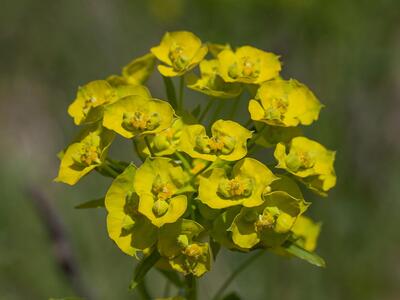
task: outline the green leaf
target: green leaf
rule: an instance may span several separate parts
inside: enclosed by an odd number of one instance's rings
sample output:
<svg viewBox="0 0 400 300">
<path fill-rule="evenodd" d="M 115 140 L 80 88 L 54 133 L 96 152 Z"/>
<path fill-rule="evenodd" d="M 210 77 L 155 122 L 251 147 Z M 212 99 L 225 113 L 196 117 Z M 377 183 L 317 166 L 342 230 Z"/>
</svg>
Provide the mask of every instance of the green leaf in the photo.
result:
<svg viewBox="0 0 400 300">
<path fill-rule="evenodd" d="M 322 258 L 315 253 L 312 253 L 302 248 L 295 244 L 290 242 L 286 242 L 283 246 L 284 249 L 289 253 L 301 259 L 305 260 L 311 264 L 312 264 L 319 267 L 326 267 L 326 264 L 323 258 Z"/>
<path fill-rule="evenodd" d="M 161 257 L 157 250 L 153 250 L 153 252 L 139 263 L 135 269 L 134 273 L 134 277 L 131 282 L 129 288 L 131 290 L 135 289 L 142 281 L 147 273 L 157 262 L 160 258 Z"/>
<path fill-rule="evenodd" d="M 80 204 L 76 206 L 75 205 L 75 209 L 84 209 L 101 208 L 105 206 L 104 202 L 105 200 L 105 198 L 103 197 L 101 198 L 100 198 L 88 201 Z"/>
<path fill-rule="evenodd" d="M 173 108 L 176 109 L 177 109 L 177 99 L 176 95 L 175 88 L 172 81 L 170 77 L 167 77 L 163 76 L 164 84 L 165 84 L 166 92 L 168 100 Z"/>
</svg>

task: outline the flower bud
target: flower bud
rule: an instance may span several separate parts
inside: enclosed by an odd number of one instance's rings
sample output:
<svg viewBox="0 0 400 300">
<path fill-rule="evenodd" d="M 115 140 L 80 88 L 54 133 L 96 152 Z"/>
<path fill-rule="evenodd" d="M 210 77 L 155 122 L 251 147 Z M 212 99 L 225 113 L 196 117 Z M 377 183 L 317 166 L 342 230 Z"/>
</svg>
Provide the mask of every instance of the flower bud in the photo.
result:
<svg viewBox="0 0 400 300">
<path fill-rule="evenodd" d="M 294 218 L 288 214 L 283 212 L 281 212 L 277 218 L 276 220 L 275 229 L 274 227 L 275 232 L 280 233 L 285 233 L 289 231 L 293 225 L 294 221 Z"/>
<path fill-rule="evenodd" d="M 156 200 L 153 205 L 152 209 L 153 213 L 158 217 L 160 217 L 162 216 L 167 212 L 169 208 L 169 204 L 164 200 Z"/>
<path fill-rule="evenodd" d="M 223 145 L 224 143 L 222 150 L 221 148 L 221 153 L 225 155 L 227 155 L 231 153 L 234 149 L 236 144 L 236 139 L 233 137 L 229 136 L 225 136 L 223 139 Z"/>
</svg>

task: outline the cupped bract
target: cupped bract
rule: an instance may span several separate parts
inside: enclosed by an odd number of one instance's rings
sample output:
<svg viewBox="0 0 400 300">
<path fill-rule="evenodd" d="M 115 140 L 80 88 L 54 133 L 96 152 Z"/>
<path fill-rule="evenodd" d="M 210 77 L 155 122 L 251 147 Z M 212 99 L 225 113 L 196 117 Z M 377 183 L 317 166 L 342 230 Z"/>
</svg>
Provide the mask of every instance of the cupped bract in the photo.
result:
<svg viewBox="0 0 400 300">
<path fill-rule="evenodd" d="M 219 73 L 225 82 L 239 82 L 251 84 L 259 84 L 263 82 L 274 78 L 278 76 L 281 69 L 281 64 L 278 56 L 272 53 L 260 50 L 251 46 L 242 46 L 233 51 L 230 49 L 225 49 L 218 53 L 219 69 Z"/>
<path fill-rule="evenodd" d="M 137 168 L 133 165 L 129 165 L 119 176 L 115 178 L 108 191 L 105 198 L 105 206 L 108 212 L 107 219 L 107 228 L 109 236 L 124 253 L 132 256 L 136 255 L 138 251 L 146 250 L 155 244 L 157 240 L 157 228 L 143 215 L 138 211 L 139 199 L 134 190 L 134 179 Z"/>
<path fill-rule="evenodd" d="M 105 107 L 103 121 L 103 126 L 116 132 L 126 138 L 132 138 L 139 135 L 157 133 L 169 127 L 174 119 L 174 111 L 170 104 L 161 100 L 148 98 L 141 95 L 133 95 L 121 99 L 114 103 Z"/>
<path fill-rule="evenodd" d="M 295 243 L 307 251 L 312 252 L 316 249 L 318 237 L 321 229 L 321 223 L 316 223 L 310 218 L 303 215 L 298 217 L 292 229 L 291 230 L 293 234 L 293 238 Z"/>
<path fill-rule="evenodd" d="M 187 197 L 185 193 L 193 190 L 190 184 L 190 176 L 183 170 L 181 166 L 176 164 L 172 159 L 158 157 L 153 159 L 149 158 L 138 168 L 134 181 L 134 188 L 140 199 L 138 208 L 139 212 L 146 216 L 155 226 L 160 227 L 168 223 L 174 223 L 185 213 L 187 206 Z"/>
<path fill-rule="evenodd" d="M 230 176 L 226 175 L 226 170 L 221 168 L 216 168 L 209 171 L 199 177 L 199 193 L 198 197 L 201 202 L 215 209 L 220 209 L 238 205 L 249 207 L 259 206 L 264 202 L 263 198 L 263 194 L 266 190 L 271 189 L 270 185 L 277 178 L 265 165 L 253 158 L 245 158 L 236 163 L 231 172 Z"/>
<path fill-rule="evenodd" d="M 232 232 L 232 239 L 235 244 L 242 248 L 249 249 L 260 243 L 265 247 L 279 247 L 290 235 L 290 231 L 294 225 L 298 216 L 300 216 L 308 207 L 309 203 L 305 202 L 300 190 L 294 181 L 286 177 L 281 177 L 280 179 L 273 182 L 270 187 L 265 192 L 263 197 L 265 201 L 259 206 L 250 208 L 248 207 L 243 207 L 238 215 L 235 217 L 229 230 Z"/>
<path fill-rule="evenodd" d="M 175 223 L 166 225 L 160 229 L 158 245 L 158 250 L 162 256 L 168 258 L 170 264 L 173 269 L 184 274 L 185 275 L 192 274 L 199 277 L 210 270 L 211 260 L 211 256 L 209 244 L 204 242 L 201 242 L 200 237 L 204 230 L 203 226 L 192 220 L 186 219 L 182 219 Z"/>
<path fill-rule="evenodd" d="M 314 121 L 318 119 L 320 110 L 323 106 L 309 89 L 304 85 L 293 79 L 285 80 L 279 78 L 266 82 L 261 85 L 257 92 L 256 99 L 250 100 L 248 107 L 252 120 L 263 122 L 270 125 L 287 127 L 300 125 L 309 125 Z"/>
<path fill-rule="evenodd" d="M 158 68 L 159 72 L 164 76 L 170 77 L 179 76 L 195 67 L 204 58 L 208 51 L 207 46 L 202 44 L 201 40 L 191 32 L 183 31 L 178 31 L 174 32 L 167 32 L 163 37 L 159 46 L 151 48 L 151 51 L 157 59 L 164 63 L 166 65 L 159 65 Z"/>
<path fill-rule="evenodd" d="M 214 161 L 218 158 L 229 161 L 235 161 L 244 157 L 247 153 L 247 140 L 251 138 L 252 134 L 249 130 L 234 121 L 224 120 L 218 120 L 212 125 L 211 130 L 212 136 L 210 137 L 206 134 L 206 130 L 204 126 L 198 124 L 186 126 L 182 133 L 180 144 L 178 148 L 193 158 L 199 158 L 210 161 Z"/>
<path fill-rule="evenodd" d="M 58 176 L 55 179 L 55 181 L 73 185 L 77 183 L 81 178 L 103 163 L 107 155 L 108 150 L 114 138 L 114 133 L 104 128 L 98 124 L 94 124 L 84 129 L 76 140 L 70 145 L 67 148 L 61 155 L 61 159 Z"/>
<path fill-rule="evenodd" d="M 308 187 L 313 190 L 323 195 L 336 184 L 336 176 L 334 168 L 335 152 L 326 149 L 325 147 L 318 143 L 305 137 L 294 137 L 289 144 L 278 143 L 274 151 L 274 155 L 278 162 L 277 168 L 284 169 L 294 175 Z"/>
<path fill-rule="evenodd" d="M 101 119 L 102 115 L 102 107 L 103 105 L 112 103 L 118 99 L 117 94 L 113 87 L 105 80 L 96 80 L 89 83 L 79 88 L 77 94 L 76 98 L 68 108 L 69 116 L 73 117 L 75 125 L 79 125 L 96 122 Z"/>
<path fill-rule="evenodd" d="M 144 55 L 133 60 L 122 69 L 122 73 L 123 77 L 129 84 L 134 85 L 142 84 L 146 82 L 152 73 L 154 69 L 155 63 L 155 57 L 152 53 L 148 53 Z"/>
<path fill-rule="evenodd" d="M 149 136 L 149 140 L 150 146 L 154 155 L 159 156 L 164 156 L 173 154 L 178 148 L 184 127 L 186 126 L 182 119 L 183 118 L 178 118 L 173 121 L 170 127 L 169 127 L 153 136 Z M 143 140 L 139 142 L 139 146 L 140 150 L 145 154 L 143 155 L 149 156 L 150 154 L 149 150 Z"/>
</svg>

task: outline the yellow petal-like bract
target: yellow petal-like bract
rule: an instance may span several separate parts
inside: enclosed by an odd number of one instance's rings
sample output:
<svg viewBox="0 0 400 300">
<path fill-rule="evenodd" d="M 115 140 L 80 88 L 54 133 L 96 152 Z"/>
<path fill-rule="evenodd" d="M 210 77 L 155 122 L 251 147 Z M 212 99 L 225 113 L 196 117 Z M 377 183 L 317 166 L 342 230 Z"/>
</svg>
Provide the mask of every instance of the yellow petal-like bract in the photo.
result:
<svg viewBox="0 0 400 300">
<path fill-rule="evenodd" d="M 183 31 L 179 31 L 175 32 L 167 32 L 163 37 L 159 46 L 151 48 L 151 51 L 157 59 L 164 63 L 164 65 L 159 65 L 158 68 L 159 72 L 164 76 L 170 77 L 179 76 L 190 70 L 200 63 L 200 61 L 204 58 L 208 51 L 207 46 L 202 44 L 201 40 L 191 32 Z"/>
<path fill-rule="evenodd" d="M 323 146 L 317 142 L 311 140 L 304 137 L 294 137 L 288 146 L 282 143 L 277 144 L 274 155 L 278 162 L 277 168 L 284 169 L 296 176 L 310 188 L 324 195 L 328 190 L 335 186 L 336 182 L 336 177 L 334 168 L 335 152 L 328 150 Z"/>
<path fill-rule="evenodd" d="M 264 122 L 270 125 L 287 127 L 300 125 L 309 125 L 314 121 L 318 119 L 320 110 L 323 107 L 315 96 L 306 86 L 293 79 L 287 81 L 282 79 L 276 79 L 263 83 L 257 91 L 256 99 L 250 100 L 248 107 L 252 120 Z"/>
<path fill-rule="evenodd" d="M 116 132 L 126 138 L 132 138 L 136 135 L 157 133 L 169 127 L 174 119 L 174 111 L 169 103 L 158 99 L 153 99 L 138 95 L 126 97 L 104 108 L 103 126 Z"/>
<path fill-rule="evenodd" d="M 175 222 L 185 213 L 187 206 L 187 197 L 183 194 L 190 188 L 189 175 L 184 172 L 181 166 L 177 165 L 171 160 L 167 158 L 156 158 L 152 159 L 148 158 L 137 170 L 134 182 L 134 187 L 136 192 L 139 196 L 139 212 L 146 216 L 155 226 L 160 227 L 166 224 Z"/>
<path fill-rule="evenodd" d="M 69 107 L 68 110 L 69 115 L 74 118 L 75 125 L 79 125 L 87 123 L 92 123 L 98 121 L 102 116 L 102 106 L 106 104 L 112 103 L 118 99 L 116 92 L 113 88 L 107 81 L 103 80 L 96 80 L 98 81 L 93 81 L 79 88 L 76 99 L 73 102 Z"/>
<path fill-rule="evenodd" d="M 226 49 L 218 53 L 219 69 L 220 76 L 224 79 L 225 82 L 239 82 L 251 84 L 258 84 L 274 78 L 278 76 L 281 69 L 281 64 L 278 56 L 272 53 L 260 50 L 251 46 L 242 46 L 233 51 L 230 49 Z"/>
<path fill-rule="evenodd" d="M 252 134 L 248 129 L 235 122 L 227 120 L 218 120 L 211 126 L 211 137 L 207 136 L 205 127 L 201 125 L 191 125 L 186 127 L 183 131 L 180 144 L 179 149 L 194 158 L 199 158 L 210 161 L 214 161 L 218 158 L 229 161 L 234 161 L 239 160 L 245 156 L 247 152 L 247 140 L 251 138 Z"/>
<path fill-rule="evenodd" d="M 77 141 L 68 146 L 62 156 L 58 175 L 55 181 L 62 182 L 72 185 L 76 184 L 81 178 L 103 163 L 106 157 L 108 149 L 112 142 L 114 137 L 114 133 L 98 125 L 93 125 L 83 130 L 83 131 L 78 138 Z"/>
<path fill-rule="evenodd" d="M 136 166 L 130 165 L 114 180 L 107 193 L 105 199 L 105 206 L 108 212 L 107 219 L 107 229 L 109 235 L 123 252 L 129 255 L 136 255 L 137 251 L 142 251 L 154 245 L 157 240 L 157 229 L 145 216 L 139 213 L 138 208 L 139 199 L 135 193 L 133 183 L 136 170 Z"/>
</svg>

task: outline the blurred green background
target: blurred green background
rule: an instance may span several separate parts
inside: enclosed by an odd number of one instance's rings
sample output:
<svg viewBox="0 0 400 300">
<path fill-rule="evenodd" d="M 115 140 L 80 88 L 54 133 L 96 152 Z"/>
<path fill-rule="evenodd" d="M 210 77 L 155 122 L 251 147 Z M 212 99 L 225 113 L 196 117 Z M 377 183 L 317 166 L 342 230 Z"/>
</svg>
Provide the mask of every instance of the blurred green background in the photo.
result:
<svg viewBox="0 0 400 300">
<path fill-rule="evenodd" d="M 60 268 L 54 255 L 54 246 L 49 238 L 44 223 L 26 190 L 32 186 L 50 199 L 66 229 L 85 285 L 90 288 L 96 299 L 140 299 L 127 289 L 135 261 L 121 253 L 107 237 L 104 210 L 78 211 L 73 207 L 80 202 L 102 196 L 111 182 L 95 174 L 90 175 L 73 188 L 51 182 L 57 173 L 58 161 L 55 154 L 73 138 L 77 130 L 65 110 L 74 97 L 77 87 L 91 80 L 103 78 L 119 71 L 122 66 L 158 43 L 165 30 L 191 30 L 204 41 L 229 42 L 233 45 L 249 44 L 281 55 L 284 66 L 283 76 L 295 78 L 309 86 L 326 106 L 319 121 L 306 131 L 309 136 L 338 151 L 336 164 L 338 184 L 327 199 L 314 199 L 310 214 L 324 223 L 317 252 L 327 260 L 328 268 L 320 269 L 298 260 L 287 260 L 268 253 L 245 271 L 230 287 L 245 299 L 400 299 L 400 2 L 396 0 L 365 1 L 357 0 L 286 0 L 276 1 L 254 0 L 162 0 L 137 1 L 129 0 L 72 0 L 64 1 L 2 0 L 0 14 L 0 243 L 0 299 L 43 299 L 73 295 L 79 296 Z M 228 275 L 247 256 L 223 251 L 211 271 L 200 280 L 201 299 L 209 299 Z M 161 296 L 164 282 L 156 272 L 151 272 L 148 281 L 154 296 Z M 163 97 L 163 86 L 158 78 L 149 81 L 154 95 Z M 113 150 L 127 156 L 128 145 L 120 143 L 125 148 Z"/>
</svg>

